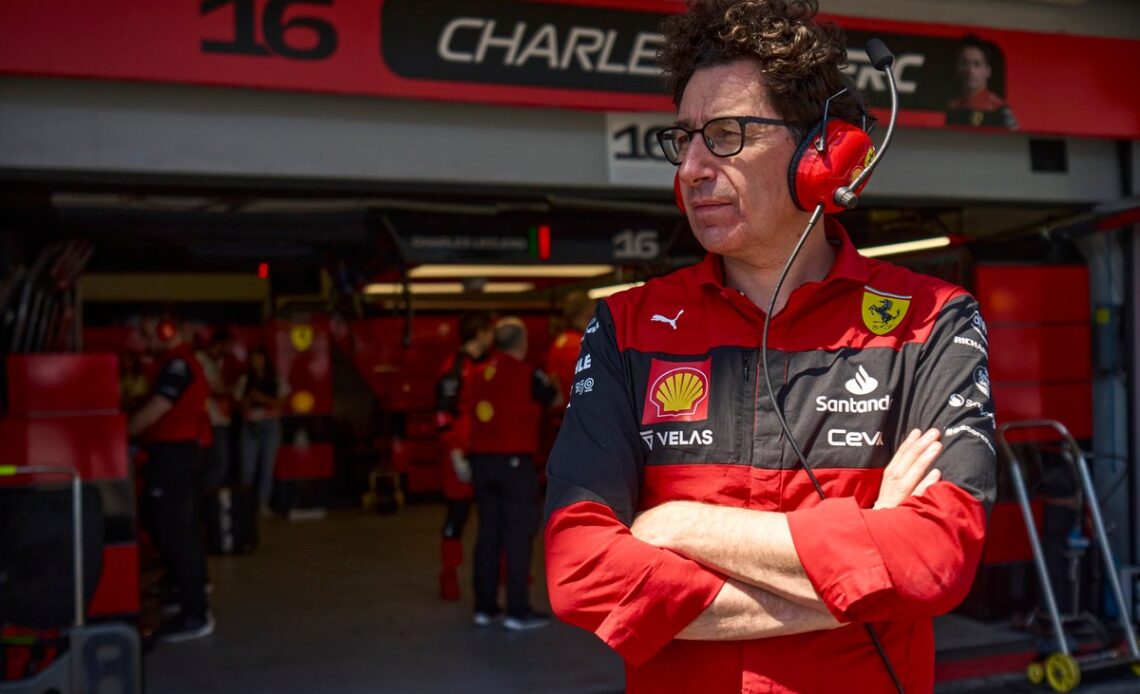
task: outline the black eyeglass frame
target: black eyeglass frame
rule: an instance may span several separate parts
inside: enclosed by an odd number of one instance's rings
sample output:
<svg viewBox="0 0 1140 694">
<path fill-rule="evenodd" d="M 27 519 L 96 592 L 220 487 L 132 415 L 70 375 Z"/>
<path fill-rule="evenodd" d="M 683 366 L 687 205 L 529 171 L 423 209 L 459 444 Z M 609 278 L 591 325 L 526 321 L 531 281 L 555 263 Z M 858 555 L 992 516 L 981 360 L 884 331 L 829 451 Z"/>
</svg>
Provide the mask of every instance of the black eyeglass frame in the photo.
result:
<svg viewBox="0 0 1140 694">
<path fill-rule="evenodd" d="M 796 128 L 795 124 L 782 120 L 773 118 L 753 116 L 724 116 L 708 120 L 700 129 L 689 129 L 679 126 L 661 129 L 657 133 L 657 139 L 666 160 L 675 166 L 679 166 L 681 162 L 680 158 L 677 162 L 670 158 L 665 142 L 669 133 L 680 131 L 686 133 L 692 142 L 696 134 L 700 133 L 700 137 L 711 154 L 723 158 L 734 156 L 744 150 L 746 125 L 751 123 L 787 127 L 794 130 Z M 724 121 L 735 121 L 740 126 L 741 132 L 740 146 L 734 151 L 726 153 L 719 153 L 713 150 L 713 145 L 705 135 L 705 131 L 711 124 Z"/>
</svg>

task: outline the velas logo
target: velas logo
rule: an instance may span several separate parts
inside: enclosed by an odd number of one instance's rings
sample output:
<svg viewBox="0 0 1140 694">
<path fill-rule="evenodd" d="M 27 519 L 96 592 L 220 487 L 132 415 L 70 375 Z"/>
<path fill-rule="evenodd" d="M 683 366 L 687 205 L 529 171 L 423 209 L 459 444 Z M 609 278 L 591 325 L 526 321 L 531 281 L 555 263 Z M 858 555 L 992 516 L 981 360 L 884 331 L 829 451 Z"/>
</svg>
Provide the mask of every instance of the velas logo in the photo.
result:
<svg viewBox="0 0 1140 694">
<path fill-rule="evenodd" d="M 683 421 L 689 422 L 706 420 L 708 416 L 708 405 L 710 389 L 711 358 L 698 362 L 670 362 L 653 359 L 650 366 L 649 378 L 643 410 L 642 424 Z"/>
<path fill-rule="evenodd" d="M 880 291 L 865 285 L 862 303 L 862 318 L 865 326 L 874 333 L 878 335 L 885 335 L 899 326 L 903 321 L 909 308 L 912 296 L 902 296 Z"/>
</svg>

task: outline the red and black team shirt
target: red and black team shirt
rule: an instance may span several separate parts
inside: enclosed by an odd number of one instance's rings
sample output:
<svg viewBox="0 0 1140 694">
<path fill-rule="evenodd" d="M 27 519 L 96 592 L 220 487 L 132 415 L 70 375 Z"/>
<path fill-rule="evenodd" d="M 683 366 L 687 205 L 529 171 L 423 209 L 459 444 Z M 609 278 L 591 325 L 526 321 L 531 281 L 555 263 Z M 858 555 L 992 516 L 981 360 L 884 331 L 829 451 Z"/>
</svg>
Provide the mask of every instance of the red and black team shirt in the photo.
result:
<svg viewBox="0 0 1140 694">
<path fill-rule="evenodd" d="M 209 422 L 206 407 L 210 391 L 204 372 L 192 349 L 186 345 L 179 345 L 164 352 L 162 356 L 163 361 L 155 380 L 153 394 L 163 396 L 172 402 L 172 407 L 156 422 L 143 433 L 141 437 L 146 442 L 194 442 L 204 446 L 208 443 L 207 438 L 212 437 L 212 428 Z"/>
<path fill-rule="evenodd" d="M 540 419 L 544 411 L 557 397 L 558 393 L 544 371 L 501 351 L 493 351 L 488 359 L 476 369 L 465 386 L 463 411 L 470 419 L 470 441 L 469 450 L 471 454 L 528 455 L 533 456 L 537 452 Z"/>
<path fill-rule="evenodd" d="M 892 691 L 892 684 L 861 622 L 873 622 L 907 692 L 932 690 L 934 649 L 931 617 L 951 610 L 968 592 L 981 551 L 987 510 L 994 497 L 994 420 L 988 375 L 986 329 L 975 300 L 959 287 L 857 254 L 840 224 L 828 219 L 826 232 L 837 258 L 826 279 L 797 288 L 770 324 L 769 356 L 773 385 L 792 429 L 829 499 L 820 501 L 780 428 L 759 365 L 763 313 L 738 291 L 725 287 L 719 255 L 604 301 L 585 331 L 571 401 L 548 466 L 546 556 L 550 601 L 561 619 L 594 632 L 625 658 L 629 691 Z M 712 601 L 726 577 L 676 553 L 638 541 L 628 531 L 636 512 L 676 499 L 786 513 L 801 563 L 826 607 L 846 626 L 827 631 L 749 641 L 703 642 L 673 640 Z M 911 429 L 941 429 L 940 482 L 893 509 L 871 511 L 886 464 Z"/>
</svg>

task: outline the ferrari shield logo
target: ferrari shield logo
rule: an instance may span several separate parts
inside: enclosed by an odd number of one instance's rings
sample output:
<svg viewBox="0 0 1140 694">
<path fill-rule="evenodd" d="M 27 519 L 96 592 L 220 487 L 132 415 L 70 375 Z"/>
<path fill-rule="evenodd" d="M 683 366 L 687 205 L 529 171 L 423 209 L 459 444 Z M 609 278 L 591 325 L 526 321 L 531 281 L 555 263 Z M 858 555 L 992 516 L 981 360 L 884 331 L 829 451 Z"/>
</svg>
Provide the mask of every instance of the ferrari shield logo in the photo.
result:
<svg viewBox="0 0 1140 694">
<path fill-rule="evenodd" d="M 891 332 L 903 322 L 909 308 L 911 297 L 892 294 L 876 290 L 869 286 L 865 286 L 863 295 L 861 315 L 865 326 L 874 333 L 878 335 L 885 335 Z"/>
<path fill-rule="evenodd" d="M 303 324 L 292 326 L 290 330 L 290 341 L 294 348 L 299 352 L 305 352 L 312 344 L 314 337 L 314 332 L 311 325 Z"/>
</svg>

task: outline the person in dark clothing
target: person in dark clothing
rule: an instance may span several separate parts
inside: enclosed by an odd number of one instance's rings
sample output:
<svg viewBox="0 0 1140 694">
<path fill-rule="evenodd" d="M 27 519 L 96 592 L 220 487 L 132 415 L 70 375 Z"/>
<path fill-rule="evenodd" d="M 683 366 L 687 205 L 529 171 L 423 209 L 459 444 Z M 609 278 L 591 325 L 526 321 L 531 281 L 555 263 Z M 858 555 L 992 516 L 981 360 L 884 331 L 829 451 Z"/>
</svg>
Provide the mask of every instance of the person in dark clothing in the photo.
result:
<svg viewBox="0 0 1140 694">
<path fill-rule="evenodd" d="M 204 452 L 203 447 L 210 443 L 211 433 L 206 407 L 210 387 L 191 347 L 183 342 L 176 322 L 168 318 L 147 318 L 142 321 L 142 331 L 152 349 L 159 353 L 160 364 L 151 395 L 130 417 L 128 428 L 131 436 L 139 438 L 147 452 L 143 498 L 144 512 L 152 539 L 166 567 L 176 594 L 178 615 L 159 629 L 159 640 L 177 642 L 209 636 L 214 630 L 214 619 L 208 607 L 205 589 L 206 579 L 204 548 L 200 538 L 199 494 Z"/>
<path fill-rule="evenodd" d="M 549 617 L 533 611 L 530 604 L 528 582 L 534 540 L 540 518 L 538 477 L 534 463 L 540 420 L 545 409 L 562 404 L 561 394 L 544 372 L 524 361 L 527 353 L 527 333 L 524 324 L 517 317 L 505 317 L 496 324 L 496 349 L 472 376 L 464 396 L 464 416 L 471 416 L 470 461 L 478 513 L 478 533 L 475 554 L 474 588 L 476 599 L 474 624 L 487 627 L 498 619 L 500 612 L 496 598 L 501 553 L 505 550 L 506 564 L 507 611 L 502 626 L 509 630 L 524 630 L 548 625 Z"/>
<path fill-rule="evenodd" d="M 267 518 L 273 515 L 270 508 L 275 460 L 281 439 L 281 412 L 289 388 L 281 381 L 265 347 L 259 345 L 250 352 L 247 371 L 239 381 L 236 391 L 242 410 L 242 428 L 240 452 L 240 477 L 242 484 L 255 486 L 261 516 Z"/>
<path fill-rule="evenodd" d="M 463 448 L 469 426 L 469 418 L 461 417 L 460 402 L 466 384 L 479 362 L 485 358 L 493 343 L 495 333 L 490 314 L 486 312 L 475 312 L 464 315 L 459 322 L 460 349 L 443 363 L 436 385 L 436 427 L 443 443 L 444 452 L 441 462 L 444 495 L 447 506 L 445 519 L 441 532 L 441 571 L 439 577 L 441 599 L 460 600 L 460 593 L 457 571 L 463 560 L 462 538 L 474 496 L 469 469 L 466 465 L 466 453 Z"/>
</svg>

